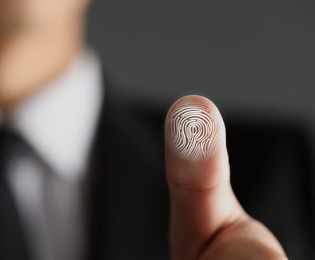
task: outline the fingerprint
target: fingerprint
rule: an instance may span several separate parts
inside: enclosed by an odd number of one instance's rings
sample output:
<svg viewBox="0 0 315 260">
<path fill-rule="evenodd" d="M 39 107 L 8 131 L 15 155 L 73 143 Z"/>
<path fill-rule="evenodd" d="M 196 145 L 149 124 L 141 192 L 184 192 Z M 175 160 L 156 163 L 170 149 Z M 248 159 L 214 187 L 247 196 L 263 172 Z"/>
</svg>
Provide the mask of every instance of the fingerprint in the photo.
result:
<svg viewBox="0 0 315 260">
<path fill-rule="evenodd" d="M 176 106 L 170 115 L 168 123 L 170 138 L 170 142 L 176 153 L 185 159 L 194 160 L 201 160 L 207 158 L 211 153 L 215 143 L 217 132 L 215 120 L 213 119 L 212 114 L 206 107 L 196 104 L 186 104 Z"/>
</svg>

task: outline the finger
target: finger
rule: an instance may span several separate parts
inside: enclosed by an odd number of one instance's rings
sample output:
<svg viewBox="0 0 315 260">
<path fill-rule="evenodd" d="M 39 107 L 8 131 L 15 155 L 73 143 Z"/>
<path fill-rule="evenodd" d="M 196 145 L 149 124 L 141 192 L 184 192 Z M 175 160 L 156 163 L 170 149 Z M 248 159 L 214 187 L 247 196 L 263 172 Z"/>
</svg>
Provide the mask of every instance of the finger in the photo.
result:
<svg viewBox="0 0 315 260">
<path fill-rule="evenodd" d="M 261 223 L 253 219 L 249 218 L 244 221 L 239 222 L 226 228 L 216 235 L 215 239 L 203 250 L 202 255 L 199 259 L 202 260 L 208 260 L 213 259 L 218 260 L 235 259 L 233 260 L 250 259 L 287 260 L 286 254 L 280 244 L 271 232 Z"/>
<path fill-rule="evenodd" d="M 165 129 L 165 142 L 166 172 L 171 198 L 171 218 L 170 235 L 172 256 L 174 260 L 196 259 L 203 248 L 218 231 L 226 226 L 241 220 L 247 217 L 234 195 L 230 183 L 229 161 L 226 146 L 224 122 L 216 106 L 206 98 L 199 96 L 186 96 L 174 103 L 167 114 Z"/>
</svg>

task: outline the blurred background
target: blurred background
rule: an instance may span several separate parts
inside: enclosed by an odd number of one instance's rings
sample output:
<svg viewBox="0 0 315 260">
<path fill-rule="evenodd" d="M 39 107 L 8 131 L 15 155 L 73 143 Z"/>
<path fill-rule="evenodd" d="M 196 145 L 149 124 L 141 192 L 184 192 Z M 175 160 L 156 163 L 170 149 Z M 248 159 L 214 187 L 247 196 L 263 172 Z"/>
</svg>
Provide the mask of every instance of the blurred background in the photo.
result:
<svg viewBox="0 0 315 260">
<path fill-rule="evenodd" d="M 313 118 L 315 110 L 314 93 L 315 78 L 314 73 L 315 47 L 315 4 L 307 0 L 253 1 L 239 0 L 210 1 L 164 0 L 157 1 L 149 0 L 109 0 L 105 1 L 94 0 L 89 13 L 88 40 L 101 54 L 107 68 L 128 87 L 132 85 L 132 92 L 136 95 L 156 95 L 167 96 L 193 92 L 205 94 L 225 106 L 236 108 L 266 109 L 277 108 L 291 116 Z"/>
<path fill-rule="evenodd" d="M 251 0 L 190 1 L 184 0 L 93 0 L 88 12 L 87 41 L 100 56 L 81 48 L 85 13 L 89 0 L 34 0 L 0 1 L 0 235 L 0 258 L 14 260 L 28 259 L 43 260 L 111 259 L 115 260 L 136 259 L 164 260 L 169 258 L 168 243 L 169 198 L 165 178 L 163 146 L 164 120 L 168 108 L 175 99 L 188 94 L 204 95 L 213 100 L 221 111 L 227 128 L 227 144 L 230 158 L 232 187 L 245 210 L 272 230 L 283 246 L 290 259 L 315 259 L 315 104 L 314 100 L 315 92 L 315 4 L 309 0 Z M 106 96 L 113 88 L 117 89 L 118 95 Z"/>
<path fill-rule="evenodd" d="M 314 244 L 312 232 L 314 225 L 314 189 L 310 186 L 315 184 L 314 165 L 315 131 L 315 73 L 315 5 L 313 1 L 305 0 L 254 1 L 242 0 L 204 1 L 170 0 L 109 0 L 105 1 L 95 0 L 90 9 L 88 23 L 88 41 L 102 56 L 107 73 L 114 76 L 131 96 L 143 98 L 159 97 L 167 102 L 185 94 L 203 94 L 216 102 L 227 122 L 228 138 L 232 169 L 232 180 L 240 201 L 251 214 L 261 220 L 275 232 L 292 259 L 311 259 L 309 248 Z M 242 140 L 247 140 L 243 148 L 246 158 L 242 157 L 242 150 L 233 150 L 233 146 L 238 147 Z M 267 190 L 262 190 L 253 184 L 260 182 L 266 184 Z M 283 165 L 292 159 L 294 166 L 287 170 Z M 289 239 L 280 236 L 286 236 L 288 227 L 292 228 Z M 250 161 L 253 172 L 248 171 L 247 161 Z M 246 178 L 248 188 L 244 190 L 243 182 Z M 248 152 L 252 150 L 252 157 L 248 158 Z M 265 165 L 263 157 L 271 164 Z M 293 224 L 303 222 L 300 227 Z M 265 209 L 260 211 L 259 203 Z M 269 177 L 261 177 L 270 172 Z M 279 224 L 273 224 L 276 218 Z"/>
</svg>

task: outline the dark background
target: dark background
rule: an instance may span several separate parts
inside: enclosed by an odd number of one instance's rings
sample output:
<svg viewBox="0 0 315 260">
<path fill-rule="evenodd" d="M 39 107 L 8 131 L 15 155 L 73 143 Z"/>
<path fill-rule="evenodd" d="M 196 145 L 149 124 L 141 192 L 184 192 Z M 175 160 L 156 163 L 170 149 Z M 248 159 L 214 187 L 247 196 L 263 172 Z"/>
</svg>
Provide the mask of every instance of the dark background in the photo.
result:
<svg viewBox="0 0 315 260">
<path fill-rule="evenodd" d="M 274 108 L 278 110 L 288 110 L 288 114 L 313 117 L 314 113 L 315 75 L 315 3 L 310 0 L 237 0 L 220 0 L 214 1 L 202 0 L 132 0 L 94 0 L 90 9 L 88 29 L 88 40 L 99 52 L 103 58 L 107 69 L 136 95 L 176 96 L 193 93 L 203 94 L 216 101 L 219 106 L 231 106 L 236 109 L 249 108 L 265 109 Z"/>
<path fill-rule="evenodd" d="M 302 128 L 307 133 L 313 158 L 315 162 L 315 68 L 315 2 L 310 0 L 218 0 L 214 1 L 204 0 L 132 0 L 93 0 L 88 16 L 88 41 L 101 55 L 106 73 L 118 79 L 126 92 L 142 99 L 156 97 L 170 101 L 187 94 L 202 94 L 213 100 L 219 107 L 224 117 L 229 116 L 241 117 L 245 120 L 258 119 L 262 118 L 271 124 L 285 122 Z"/>
<path fill-rule="evenodd" d="M 285 240 L 286 232 L 279 229 L 291 226 L 293 235 L 284 246 L 291 259 L 312 259 L 305 248 L 312 248 L 312 231 L 310 235 L 298 234 L 314 228 L 313 216 L 315 212 L 310 206 L 315 200 L 315 191 L 311 188 L 304 193 L 305 187 L 315 186 L 314 162 L 315 158 L 315 101 L 315 3 L 310 0 L 220 0 L 214 1 L 202 0 L 94 0 L 89 13 L 88 34 L 88 41 L 102 57 L 106 73 L 118 79 L 125 92 L 135 97 L 150 100 L 154 98 L 170 101 L 187 94 L 202 94 L 215 101 L 223 115 L 232 126 L 227 128 L 228 136 L 231 146 L 241 147 L 241 138 L 248 141 L 242 148 L 245 155 L 244 159 L 231 149 L 230 154 L 232 167 L 245 171 L 231 174 L 235 183 L 246 178 L 249 184 L 247 190 L 235 190 L 239 198 L 247 210 L 255 216 L 255 211 L 269 228 Z M 271 179 L 269 189 L 274 189 L 274 193 L 261 187 L 256 187 L 257 178 Z M 299 166 L 287 169 L 283 166 L 288 160 L 297 161 Z M 249 153 L 254 175 L 251 171 L 246 171 L 248 155 L 250 148 L 254 153 Z M 271 209 L 259 214 L 257 203 Z M 264 157 L 276 158 L 274 162 L 266 159 L 270 165 L 264 165 Z M 297 211 L 290 212 L 295 202 Z M 264 177 L 265 172 L 270 173 L 270 178 Z M 251 200 L 247 195 L 256 193 Z M 306 239 L 297 241 L 298 236 Z M 278 216 L 279 222 L 273 222 Z M 278 197 L 271 196 L 278 192 Z M 261 153 L 257 147 L 262 147 Z"/>
</svg>

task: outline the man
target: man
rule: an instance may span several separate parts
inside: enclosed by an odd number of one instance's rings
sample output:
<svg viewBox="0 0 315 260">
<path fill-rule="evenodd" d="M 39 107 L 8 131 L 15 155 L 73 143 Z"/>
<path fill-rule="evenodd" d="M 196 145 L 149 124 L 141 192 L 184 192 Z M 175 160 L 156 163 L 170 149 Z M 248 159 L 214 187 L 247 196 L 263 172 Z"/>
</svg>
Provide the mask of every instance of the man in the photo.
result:
<svg viewBox="0 0 315 260">
<path fill-rule="evenodd" d="M 128 100 L 107 77 L 103 82 L 98 58 L 84 47 L 84 18 L 88 0 L 48 1 L 31 0 L 27 1 L 0 1 L 1 32 L 0 73 L 0 103 L 2 114 L 1 146 L 0 229 L 0 259 L 20 260 L 25 259 L 45 260 L 112 259 L 167 259 L 169 254 L 173 260 L 214 259 L 286 259 L 285 253 L 278 242 L 265 226 L 252 218 L 243 210 L 231 189 L 229 163 L 225 138 L 225 127 L 219 112 L 213 103 L 201 96 L 187 96 L 174 103 L 167 116 L 165 127 L 165 141 L 166 177 L 169 189 L 171 214 L 170 231 L 170 250 L 167 245 L 168 197 L 163 175 L 164 168 L 161 132 L 163 110 L 156 107 L 142 106 L 143 102 Z"/>
</svg>

